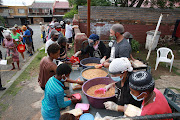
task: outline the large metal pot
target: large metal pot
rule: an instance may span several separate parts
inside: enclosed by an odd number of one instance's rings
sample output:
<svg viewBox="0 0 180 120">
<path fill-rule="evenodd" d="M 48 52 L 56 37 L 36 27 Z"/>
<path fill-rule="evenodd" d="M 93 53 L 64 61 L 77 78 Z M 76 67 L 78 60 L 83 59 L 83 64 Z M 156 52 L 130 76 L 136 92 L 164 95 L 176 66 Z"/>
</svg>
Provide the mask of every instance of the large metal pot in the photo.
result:
<svg viewBox="0 0 180 120">
<path fill-rule="evenodd" d="M 88 58 L 83 59 L 80 61 L 80 65 L 83 66 L 83 70 L 85 68 L 89 68 L 94 66 L 87 66 L 84 64 L 91 63 L 96 63 L 100 64 L 100 60 L 102 60 L 100 58 L 90 57 Z"/>
<path fill-rule="evenodd" d="M 92 107 L 101 109 L 104 108 L 104 104 L 103 103 L 107 101 L 115 101 L 115 95 L 111 97 L 105 97 L 101 98 L 95 97 L 90 96 L 86 93 L 89 88 L 96 85 L 101 84 L 105 84 L 107 85 L 114 82 L 111 78 L 107 77 L 100 77 L 92 79 L 91 79 L 87 81 L 83 84 L 82 89 L 83 93 L 86 95 L 89 102 Z"/>
<path fill-rule="evenodd" d="M 90 80 L 85 78 L 82 76 L 82 74 L 83 72 L 90 69 L 97 69 L 93 67 L 89 67 L 91 68 L 86 68 L 82 70 L 80 74 L 82 77 L 84 81 Z M 105 77 L 109 76 L 109 72 L 106 68 L 103 67 L 99 69 L 106 71 L 104 72 L 107 72 L 107 76 L 103 76 Z"/>
</svg>

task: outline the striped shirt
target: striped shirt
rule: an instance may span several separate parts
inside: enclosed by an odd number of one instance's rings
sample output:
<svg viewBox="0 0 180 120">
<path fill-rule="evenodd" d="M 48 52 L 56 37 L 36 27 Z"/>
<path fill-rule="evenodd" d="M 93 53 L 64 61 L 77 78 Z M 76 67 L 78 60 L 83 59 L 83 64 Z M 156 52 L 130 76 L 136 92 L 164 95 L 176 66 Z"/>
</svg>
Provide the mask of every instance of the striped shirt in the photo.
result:
<svg viewBox="0 0 180 120">
<path fill-rule="evenodd" d="M 71 100 L 67 101 L 64 101 L 64 95 L 65 97 L 64 90 L 65 89 L 61 88 L 65 86 L 57 79 L 54 76 L 50 78 L 47 83 L 45 87 L 45 93 L 43 101 L 42 99 L 42 104 L 41 111 L 43 118 L 52 118 L 50 119 L 56 118 L 60 118 L 60 109 L 63 108 L 64 108 L 70 105 L 71 104 Z"/>
</svg>

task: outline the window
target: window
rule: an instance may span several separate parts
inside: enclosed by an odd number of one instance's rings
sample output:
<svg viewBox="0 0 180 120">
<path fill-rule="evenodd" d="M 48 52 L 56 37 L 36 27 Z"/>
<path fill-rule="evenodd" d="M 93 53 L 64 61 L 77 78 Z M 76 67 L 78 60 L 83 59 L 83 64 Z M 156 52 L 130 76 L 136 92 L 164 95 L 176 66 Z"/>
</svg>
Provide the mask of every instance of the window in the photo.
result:
<svg viewBox="0 0 180 120">
<path fill-rule="evenodd" d="M 12 9 L 4 9 L 4 12 L 13 13 L 14 13 L 14 10 Z"/>
<path fill-rule="evenodd" d="M 18 13 L 25 13 L 25 9 L 18 9 Z"/>
<path fill-rule="evenodd" d="M 66 12 L 62 9 L 57 9 L 54 11 L 59 12 Z"/>
</svg>

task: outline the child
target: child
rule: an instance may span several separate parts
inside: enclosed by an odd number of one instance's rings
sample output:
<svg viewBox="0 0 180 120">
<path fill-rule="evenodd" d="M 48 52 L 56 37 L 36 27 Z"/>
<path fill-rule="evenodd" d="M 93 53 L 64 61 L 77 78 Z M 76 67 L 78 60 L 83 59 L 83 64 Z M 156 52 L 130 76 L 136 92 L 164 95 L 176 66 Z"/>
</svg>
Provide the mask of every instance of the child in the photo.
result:
<svg viewBox="0 0 180 120">
<path fill-rule="evenodd" d="M 64 113 L 66 114 L 63 114 L 59 120 L 76 120 L 76 117 L 72 114 L 68 113 Z"/>
<path fill-rule="evenodd" d="M 56 70 L 56 75 L 50 78 L 46 84 L 45 88 L 44 99 L 42 101 L 41 113 L 43 117 L 44 120 L 59 120 L 60 116 L 60 111 L 61 109 L 71 105 L 71 103 L 76 103 L 79 101 L 76 99 L 71 95 L 66 95 L 64 92 L 64 85 L 61 83 L 64 81 L 68 78 L 71 72 L 71 68 L 67 64 L 63 63 L 58 66 Z M 65 101 L 64 102 L 64 98 L 65 96 L 69 98 L 71 98 L 71 100 Z"/>
</svg>

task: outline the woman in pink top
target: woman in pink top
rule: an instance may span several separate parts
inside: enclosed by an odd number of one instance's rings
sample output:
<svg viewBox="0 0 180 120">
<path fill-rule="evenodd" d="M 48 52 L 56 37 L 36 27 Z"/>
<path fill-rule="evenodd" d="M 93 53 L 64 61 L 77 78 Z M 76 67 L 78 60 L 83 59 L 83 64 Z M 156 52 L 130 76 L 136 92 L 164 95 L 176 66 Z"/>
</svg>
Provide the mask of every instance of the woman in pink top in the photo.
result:
<svg viewBox="0 0 180 120">
<path fill-rule="evenodd" d="M 141 108 L 142 109 L 141 116 L 150 115 L 161 114 L 165 114 L 172 113 L 171 108 L 170 108 L 168 103 L 166 99 L 160 91 L 155 88 L 154 89 L 155 83 L 150 73 L 149 73 L 145 71 L 140 71 L 132 74 L 129 79 L 129 84 L 131 92 L 130 93 L 135 100 L 140 101 L 144 100 L 143 101 Z M 163 119 L 166 120 L 173 120 L 171 119 Z"/>
<path fill-rule="evenodd" d="M 19 56 L 18 52 L 16 48 L 17 46 L 17 42 L 16 44 L 15 39 L 14 41 L 9 33 L 6 33 L 5 36 L 5 38 L 3 42 L 3 47 L 6 48 L 7 48 L 7 56 L 12 56 L 13 61 L 12 64 L 13 68 L 10 70 L 14 70 L 15 68 L 14 62 L 17 62 L 18 68 L 20 71 L 19 62 Z"/>
</svg>

